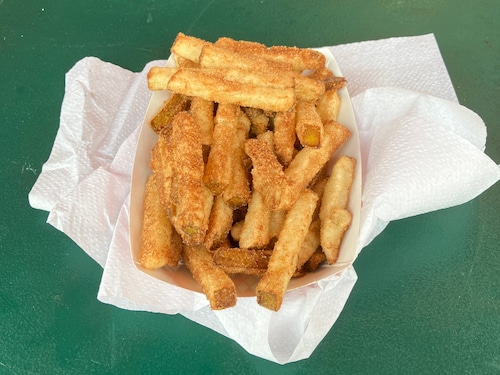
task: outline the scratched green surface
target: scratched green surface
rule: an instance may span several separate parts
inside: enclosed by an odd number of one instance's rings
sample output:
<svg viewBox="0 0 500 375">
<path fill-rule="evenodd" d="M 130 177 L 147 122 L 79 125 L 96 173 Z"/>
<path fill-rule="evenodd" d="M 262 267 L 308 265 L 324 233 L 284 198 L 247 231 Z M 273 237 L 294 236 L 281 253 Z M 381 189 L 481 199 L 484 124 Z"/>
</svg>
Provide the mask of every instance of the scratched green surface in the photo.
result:
<svg viewBox="0 0 500 375">
<path fill-rule="evenodd" d="M 463 1 L 451 0 L 429 1 L 392 0 L 312 1 L 134 1 L 0 0 L 0 149 L 2 166 L 0 184 L 0 374 L 155 374 L 159 373 L 270 374 L 500 374 L 500 273 L 499 230 L 500 188 L 498 184 L 473 201 L 453 208 L 392 223 L 360 256 L 355 264 L 359 279 L 337 323 L 309 359 L 283 367 L 249 355 L 234 342 L 182 317 L 121 310 L 95 300 L 102 269 L 64 235 L 45 223 L 48 214 L 29 208 L 27 196 L 51 150 L 57 127 L 66 71 L 79 59 L 92 55 L 137 72 L 150 60 L 164 58 L 178 30 L 210 40 L 222 35 L 268 43 L 307 46 L 330 45 L 403 35 L 435 34 L 461 103 L 478 113 L 488 125 L 487 155 L 500 164 L 500 26 L 500 3 L 496 0 Z"/>
</svg>

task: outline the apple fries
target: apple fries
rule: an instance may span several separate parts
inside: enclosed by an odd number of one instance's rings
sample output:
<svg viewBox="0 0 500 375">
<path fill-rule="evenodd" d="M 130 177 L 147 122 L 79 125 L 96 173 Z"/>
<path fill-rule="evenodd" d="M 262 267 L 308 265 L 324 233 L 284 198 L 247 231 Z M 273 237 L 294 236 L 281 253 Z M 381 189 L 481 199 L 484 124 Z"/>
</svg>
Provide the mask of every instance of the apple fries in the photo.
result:
<svg viewBox="0 0 500 375">
<path fill-rule="evenodd" d="M 330 178 L 326 172 L 332 156 L 350 136 L 350 131 L 336 121 L 341 102 L 337 90 L 345 84 L 344 77 L 336 77 L 325 66 L 325 57 L 317 51 L 293 47 L 268 47 L 258 43 L 222 38 L 213 43 L 179 33 L 171 48 L 177 67 L 152 67 L 148 74 L 148 85 L 151 90 L 168 90 L 173 94 L 151 122 L 151 127 L 158 135 L 158 141 L 151 153 L 150 167 L 153 173 L 147 182 L 140 262 L 145 268 L 176 267 L 180 262 L 186 265 L 208 299 L 212 309 L 224 309 L 236 305 L 236 288 L 231 278 L 233 274 L 253 275 L 260 278 L 256 288 L 257 302 L 265 308 L 275 311 L 279 310 L 290 280 L 313 271 L 326 260 L 330 265 L 336 261 L 342 237 L 350 222 L 347 204 L 353 179 L 354 159 L 342 156 L 334 167 Z"/>
</svg>

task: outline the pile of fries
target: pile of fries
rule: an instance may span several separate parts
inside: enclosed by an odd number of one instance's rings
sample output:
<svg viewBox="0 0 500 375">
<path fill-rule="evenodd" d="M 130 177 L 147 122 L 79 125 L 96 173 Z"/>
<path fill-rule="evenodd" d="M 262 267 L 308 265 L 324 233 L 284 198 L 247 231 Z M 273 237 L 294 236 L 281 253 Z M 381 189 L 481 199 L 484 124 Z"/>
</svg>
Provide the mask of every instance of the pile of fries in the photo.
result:
<svg viewBox="0 0 500 375">
<path fill-rule="evenodd" d="M 351 135 L 349 130 L 336 121 L 340 104 L 339 91 L 347 81 L 325 68 L 325 56 L 312 49 L 278 46 L 268 47 L 259 43 L 222 38 L 213 43 L 179 33 L 171 48 L 177 67 L 153 67 L 148 73 L 148 85 L 151 90 L 169 90 L 172 94 L 149 124 L 159 138 L 151 153 L 150 165 L 152 172 L 146 184 L 141 247 L 139 261 L 146 269 L 176 267 L 182 261 L 199 284 L 214 310 L 224 309 L 236 305 L 237 293 L 231 274 L 257 275 L 260 279 L 256 287 L 257 303 L 273 311 L 279 310 L 291 278 L 313 271 L 323 262 L 336 263 L 344 233 L 350 225 L 352 215 L 347 209 L 356 161 L 349 156 L 340 156 L 331 164 L 333 154 Z"/>
</svg>

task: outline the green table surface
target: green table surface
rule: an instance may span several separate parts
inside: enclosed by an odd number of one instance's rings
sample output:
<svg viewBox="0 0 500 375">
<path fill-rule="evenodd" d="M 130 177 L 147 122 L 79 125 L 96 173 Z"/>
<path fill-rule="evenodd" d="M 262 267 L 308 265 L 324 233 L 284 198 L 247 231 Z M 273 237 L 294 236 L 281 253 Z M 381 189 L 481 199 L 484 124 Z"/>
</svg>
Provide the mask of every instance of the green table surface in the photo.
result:
<svg viewBox="0 0 500 375">
<path fill-rule="evenodd" d="M 179 31 L 213 41 L 221 35 L 273 44 L 308 46 L 332 45 L 397 36 L 435 34 L 460 102 L 480 115 L 488 126 L 487 153 L 496 163 L 500 163 L 500 2 L 496 0 L 425 0 L 277 1 L 263 0 L 237 1 L 219 0 L 208 1 L 56 0 L 0 0 L 0 150 L 1 154 L 0 253 L 0 374 L 154 374 L 158 373 L 299 374 L 500 374 L 500 271 L 499 232 L 500 184 L 463 205 L 391 223 L 361 254 L 354 264 L 359 278 L 341 316 L 309 359 L 282 366 L 250 355 L 235 342 L 180 316 L 127 311 L 99 302 L 96 297 L 103 270 L 64 234 L 45 223 L 48 213 L 30 208 L 27 196 L 51 150 L 58 126 L 66 72 L 84 56 L 95 56 L 134 71 L 140 71 L 148 61 L 167 57 L 169 46 Z"/>
</svg>

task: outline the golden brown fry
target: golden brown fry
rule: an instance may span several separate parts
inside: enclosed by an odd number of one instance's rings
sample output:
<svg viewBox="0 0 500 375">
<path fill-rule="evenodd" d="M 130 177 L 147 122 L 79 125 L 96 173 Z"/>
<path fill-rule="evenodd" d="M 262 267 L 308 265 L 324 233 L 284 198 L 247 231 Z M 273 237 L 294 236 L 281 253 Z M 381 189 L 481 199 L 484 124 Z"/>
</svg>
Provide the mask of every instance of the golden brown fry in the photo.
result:
<svg viewBox="0 0 500 375">
<path fill-rule="evenodd" d="M 184 95 L 180 94 L 173 94 L 154 118 L 151 120 L 150 125 L 153 130 L 158 134 L 161 130 L 163 128 L 169 125 L 175 115 L 180 112 L 188 109 L 190 105 L 190 99 Z"/>
<path fill-rule="evenodd" d="M 210 44 L 210 42 L 191 36 L 188 36 L 182 33 L 178 33 L 171 48 L 171 52 L 176 55 L 180 56 L 188 60 L 198 63 L 199 61 L 199 57 L 204 46 Z"/>
<path fill-rule="evenodd" d="M 316 109 L 323 123 L 327 123 L 329 121 L 336 120 L 340 109 L 341 100 L 337 90 L 327 90 L 321 97 L 316 105 Z"/>
<path fill-rule="evenodd" d="M 234 160 L 231 152 L 227 152 L 229 147 L 238 141 L 238 113 L 239 109 L 236 105 L 226 104 L 219 104 L 215 118 L 213 138 L 213 142 L 205 169 L 203 180 L 207 187 L 216 195 L 220 195 L 230 184 L 232 180 L 232 172 L 234 168 Z"/>
<path fill-rule="evenodd" d="M 332 207 L 339 207 L 346 208 L 349 200 L 350 192 L 353 182 L 356 163 L 355 159 L 349 156 L 343 155 L 335 162 L 324 190 L 324 198 L 322 205 L 327 213 Z"/>
<path fill-rule="evenodd" d="M 254 249 L 265 248 L 269 243 L 271 238 L 270 231 L 270 227 L 271 211 L 264 201 L 260 191 L 254 190 L 248 206 L 248 210 L 239 235 L 239 245 L 241 248 Z"/>
<path fill-rule="evenodd" d="M 222 310 L 236 305 L 237 298 L 236 287 L 230 277 L 221 269 L 214 264 L 212 254 L 202 245 L 193 246 L 185 245 L 182 253 L 184 262 L 199 285 L 200 285 L 210 304 L 211 309 L 216 310 Z"/>
<path fill-rule="evenodd" d="M 325 254 L 321 251 L 316 251 L 316 252 L 312 254 L 308 261 L 304 264 L 302 268 L 301 267 L 302 272 L 307 273 L 315 271 L 326 259 L 326 258 Z"/>
<path fill-rule="evenodd" d="M 233 210 L 230 206 L 229 207 L 221 196 L 217 196 L 214 201 L 210 215 L 209 220 L 208 230 L 205 237 L 205 247 L 210 250 L 211 249 L 219 246 L 226 240 L 230 230 L 231 230 L 233 218 Z"/>
<path fill-rule="evenodd" d="M 303 266 L 311 257 L 318 249 L 320 245 L 320 233 L 321 223 L 318 217 L 311 222 L 309 229 L 299 252 L 297 262 L 297 269 L 301 269 Z"/>
<path fill-rule="evenodd" d="M 325 90 L 325 85 L 320 81 L 312 79 L 309 77 L 297 73 L 294 75 L 295 81 L 295 93 L 298 100 L 300 100 L 315 103 L 321 96 Z"/>
<path fill-rule="evenodd" d="M 267 48 L 262 44 L 245 41 L 238 41 L 225 37 L 217 40 L 215 45 L 241 53 L 289 65 L 291 65 L 294 70 L 301 72 L 305 70 L 313 70 L 322 68 L 325 66 L 326 60 L 325 56 L 319 52 L 310 49 L 293 47 L 279 46 L 274 46 Z"/>
<path fill-rule="evenodd" d="M 274 311 L 278 311 L 281 305 L 290 280 L 297 268 L 297 261 L 299 252 L 307 234 L 318 199 L 317 195 L 310 190 L 305 189 L 288 213 L 268 264 L 268 269 L 256 286 L 257 302 L 264 307 Z"/>
<path fill-rule="evenodd" d="M 202 180 L 204 168 L 200 129 L 188 112 L 183 111 L 176 115 L 172 122 L 172 132 L 170 140 L 170 149 L 172 162 L 173 180 L 171 197 L 176 207 L 173 223 L 185 243 L 190 244 L 199 244 L 203 242 L 208 223 L 207 209 L 209 213 L 212 197 L 206 193 Z"/>
<path fill-rule="evenodd" d="M 164 127 L 159 134 L 157 143 L 152 151 L 152 156 L 150 163 L 151 168 L 156 175 L 156 179 L 162 204 L 169 214 L 170 216 L 172 212 L 172 204 L 171 197 L 173 177 L 172 161 L 170 157 L 169 145 L 171 132 L 171 127 Z"/>
<path fill-rule="evenodd" d="M 241 274 L 256 275 L 260 276 L 264 274 L 267 268 L 268 262 L 273 250 L 260 250 L 250 249 L 234 248 L 222 247 L 214 251 L 213 257 L 215 264 L 229 274 Z"/>
<path fill-rule="evenodd" d="M 355 159 L 347 156 L 342 156 L 334 165 L 330 176 L 325 187 L 320 209 L 321 231 L 321 245 L 329 264 L 333 264 L 337 260 L 341 243 L 344 233 L 351 224 L 352 216 L 347 208 L 350 192 L 354 179 Z"/>
<path fill-rule="evenodd" d="M 226 203 L 234 209 L 247 205 L 251 195 L 250 188 L 249 170 L 247 166 L 246 155 L 244 151 L 244 142 L 248 137 L 251 125 L 250 121 L 243 111 L 238 109 L 237 114 L 238 118 L 237 119 L 235 139 L 229 146 L 228 152 L 233 161 L 232 166 L 231 183 L 224 189 L 223 194 Z"/>
<path fill-rule="evenodd" d="M 306 147 L 316 147 L 320 146 L 323 136 L 323 124 L 314 104 L 309 102 L 301 101 L 297 101 L 296 106 L 296 134 L 302 146 Z"/>
<path fill-rule="evenodd" d="M 229 66 L 235 68 L 245 70 L 245 71 L 270 72 L 270 76 L 279 81 L 280 80 L 278 73 L 285 71 L 291 72 L 291 67 L 284 64 L 237 52 L 230 49 L 221 48 L 217 44 L 213 45 L 205 45 L 200 56 L 200 66 L 207 68 L 225 68 Z M 289 75 L 283 74 L 283 79 L 289 79 Z"/>
<path fill-rule="evenodd" d="M 149 71 L 147 76 L 148 88 L 153 91 L 159 91 L 167 89 L 168 83 L 171 78 L 180 68 L 168 67 L 163 67 L 153 66 Z"/>
<path fill-rule="evenodd" d="M 160 200 L 159 192 L 157 188 L 156 175 L 154 173 L 147 179 L 144 202 L 144 218 L 142 230 L 142 245 L 140 250 L 139 261 L 144 268 L 149 269 L 157 269 L 165 266 L 170 267 L 176 267 L 180 259 L 182 246 L 180 240 L 169 219 L 167 213 Z"/>
<path fill-rule="evenodd" d="M 265 140 L 257 139 L 248 139 L 245 143 L 245 151 L 252 161 L 252 169 L 251 173 L 253 178 L 253 189 L 259 191 L 268 207 L 273 210 L 277 208 L 281 201 L 281 194 L 283 189 L 283 185 L 287 182 L 281 165 Z"/>
<path fill-rule="evenodd" d="M 299 151 L 284 172 L 288 184 L 284 185 L 284 192 L 281 196 L 280 204 L 275 209 L 287 209 L 293 204 L 300 194 L 301 191 L 306 187 L 329 160 L 331 156 L 350 136 L 350 131 L 338 123 L 333 121 L 324 125 L 324 136 L 320 147 L 316 148 L 306 147 Z"/>
<path fill-rule="evenodd" d="M 289 164 L 293 157 L 295 149 L 295 145 L 296 133 L 295 129 L 296 117 L 296 107 L 294 106 L 288 111 L 276 113 L 274 120 L 274 148 L 279 161 L 285 166 Z"/>
<path fill-rule="evenodd" d="M 321 222 L 321 246 L 329 264 L 333 264 L 337 261 L 342 240 L 345 232 L 350 226 L 352 219 L 352 215 L 346 208 L 334 207 L 329 213 L 329 215 L 323 218 Z"/>
<path fill-rule="evenodd" d="M 199 97 L 194 97 L 191 99 L 190 112 L 194 119 L 198 124 L 200 128 L 202 140 L 202 145 L 211 145 L 213 140 L 214 118 L 214 101 L 208 101 Z"/>
<path fill-rule="evenodd" d="M 295 93 L 293 87 L 278 88 L 269 86 L 259 86 L 249 83 L 227 80 L 219 75 L 208 72 L 203 69 L 187 69 L 181 68 L 169 79 L 167 88 L 172 92 L 181 93 L 190 96 L 198 96 L 210 101 L 214 101 L 223 104 L 235 104 L 244 107 L 252 107 L 272 111 L 285 111 L 292 107 L 295 101 Z"/>
</svg>

